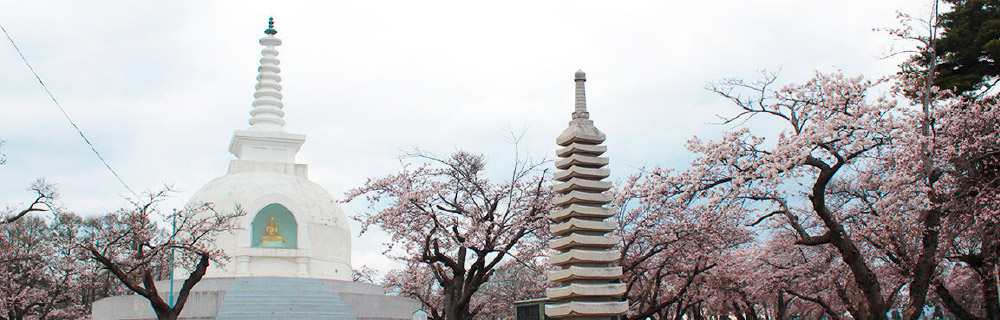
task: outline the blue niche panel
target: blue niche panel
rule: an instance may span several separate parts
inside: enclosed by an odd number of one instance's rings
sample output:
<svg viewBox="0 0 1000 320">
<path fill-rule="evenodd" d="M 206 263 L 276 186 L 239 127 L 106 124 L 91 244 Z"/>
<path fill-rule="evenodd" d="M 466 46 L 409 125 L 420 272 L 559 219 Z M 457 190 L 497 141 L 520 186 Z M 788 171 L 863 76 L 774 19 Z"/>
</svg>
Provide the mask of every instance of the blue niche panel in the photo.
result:
<svg viewBox="0 0 1000 320">
<path fill-rule="evenodd" d="M 257 213 L 252 222 L 252 247 L 258 247 L 297 248 L 297 223 L 294 217 L 290 211 L 280 204 L 273 203 L 266 206 Z M 277 228 L 277 237 L 268 235 L 268 226 L 273 215 L 275 224 Z M 275 241 L 279 239 L 282 241 Z"/>
</svg>

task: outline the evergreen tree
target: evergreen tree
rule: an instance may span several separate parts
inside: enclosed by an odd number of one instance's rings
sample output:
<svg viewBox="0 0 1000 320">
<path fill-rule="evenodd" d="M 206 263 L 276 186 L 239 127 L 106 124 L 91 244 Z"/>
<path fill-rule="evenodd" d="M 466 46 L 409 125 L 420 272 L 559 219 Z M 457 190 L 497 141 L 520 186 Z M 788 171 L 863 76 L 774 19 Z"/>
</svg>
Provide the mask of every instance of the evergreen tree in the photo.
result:
<svg viewBox="0 0 1000 320">
<path fill-rule="evenodd" d="M 940 24 L 944 31 L 943 35 L 936 41 L 935 48 L 941 60 L 938 65 L 938 73 L 935 79 L 935 84 L 944 89 L 951 89 L 967 95 L 988 90 L 1000 80 L 1000 0 L 944 0 L 953 5 L 953 11 L 940 15 Z"/>
</svg>

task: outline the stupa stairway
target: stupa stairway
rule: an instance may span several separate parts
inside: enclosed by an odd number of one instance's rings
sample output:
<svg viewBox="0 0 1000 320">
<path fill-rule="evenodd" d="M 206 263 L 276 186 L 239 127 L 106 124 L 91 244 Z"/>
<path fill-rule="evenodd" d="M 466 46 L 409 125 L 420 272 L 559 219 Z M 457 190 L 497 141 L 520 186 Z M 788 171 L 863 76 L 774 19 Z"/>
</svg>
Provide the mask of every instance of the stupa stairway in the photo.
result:
<svg viewBox="0 0 1000 320">
<path fill-rule="evenodd" d="M 248 320 L 261 319 L 273 320 L 278 319 L 356 319 L 350 309 L 342 300 L 339 294 L 325 290 L 322 282 L 309 279 L 285 278 L 235 278 L 230 292 L 224 297 L 217 318 L 219 320 L 229 320 L 244 319 Z"/>
</svg>

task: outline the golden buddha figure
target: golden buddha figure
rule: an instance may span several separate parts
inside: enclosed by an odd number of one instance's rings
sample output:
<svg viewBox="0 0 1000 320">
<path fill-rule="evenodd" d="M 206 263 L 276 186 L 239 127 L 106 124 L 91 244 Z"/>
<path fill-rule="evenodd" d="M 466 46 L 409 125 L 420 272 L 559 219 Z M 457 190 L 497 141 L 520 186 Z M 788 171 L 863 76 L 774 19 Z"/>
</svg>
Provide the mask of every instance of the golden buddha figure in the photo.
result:
<svg viewBox="0 0 1000 320">
<path fill-rule="evenodd" d="M 274 215 L 271 215 L 267 224 L 265 227 L 265 234 L 261 238 L 261 243 L 283 243 L 285 242 L 283 237 L 279 235 L 279 231 L 278 224 L 276 223 Z"/>
</svg>

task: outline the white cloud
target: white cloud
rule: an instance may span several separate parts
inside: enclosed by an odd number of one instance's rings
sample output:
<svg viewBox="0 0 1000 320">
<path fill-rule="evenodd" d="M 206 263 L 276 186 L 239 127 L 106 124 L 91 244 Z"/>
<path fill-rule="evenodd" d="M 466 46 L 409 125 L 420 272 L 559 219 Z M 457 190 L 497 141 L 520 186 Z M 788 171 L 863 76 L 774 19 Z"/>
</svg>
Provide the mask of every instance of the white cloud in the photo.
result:
<svg viewBox="0 0 1000 320">
<path fill-rule="evenodd" d="M 644 165 L 683 166 L 689 158 L 681 146 L 689 135 L 711 136 L 726 128 L 710 125 L 716 114 L 731 112 L 726 102 L 703 89 L 705 82 L 731 76 L 753 76 L 756 69 L 782 67 L 784 81 L 804 81 L 816 70 L 877 75 L 894 71 L 896 60 L 878 59 L 889 37 L 871 29 L 895 25 L 895 10 L 920 11 L 911 1 L 716 1 L 697 2 L 515 1 L 500 2 L 436 1 L 287 2 L 271 1 L 70 2 L 8 1 L 0 5 L 0 20 L 68 112 L 129 184 L 140 190 L 171 184 L 182 191 L 172 205 L 179 206 L 204 183 L 225 173 L 230 157 L 226 148 L 233 130 L 246 128 L 265 18 L 273 15 L 284 45 L 279 47 L 289 132 L 309 135 L 298 161 L 310 164 L 312 177 L 337 197 L 370 177 L 395 171 L 398 152 L 417 146 L 442 154 L 461 148 L 486 153 L 493 165 L 509 164 L 512 147 L 507 141 L 507 127 L 528 128 L 522 146 L 535 157 L 553 157 L 554 137 L 564 128 L 572 107 L 572 73 L 580 67 L 588 72 L 588 103 L 597 126 L 607 133 L 614 178 L 622 178 Z M 65 206 L 87 215 L 123 206 L 126 192 L 116 183 L 52 104 L 9 45 L 0 50 L 0 139 L 5 139 L 8 164 L 0 167 L 0 203 L 15 203 L 27 197 L 24 188 L 38 176 L 60 185 Z M 386 237 L 355 239 L 355 263 L 389 267 L 378 246 Z"/>
</svg>

